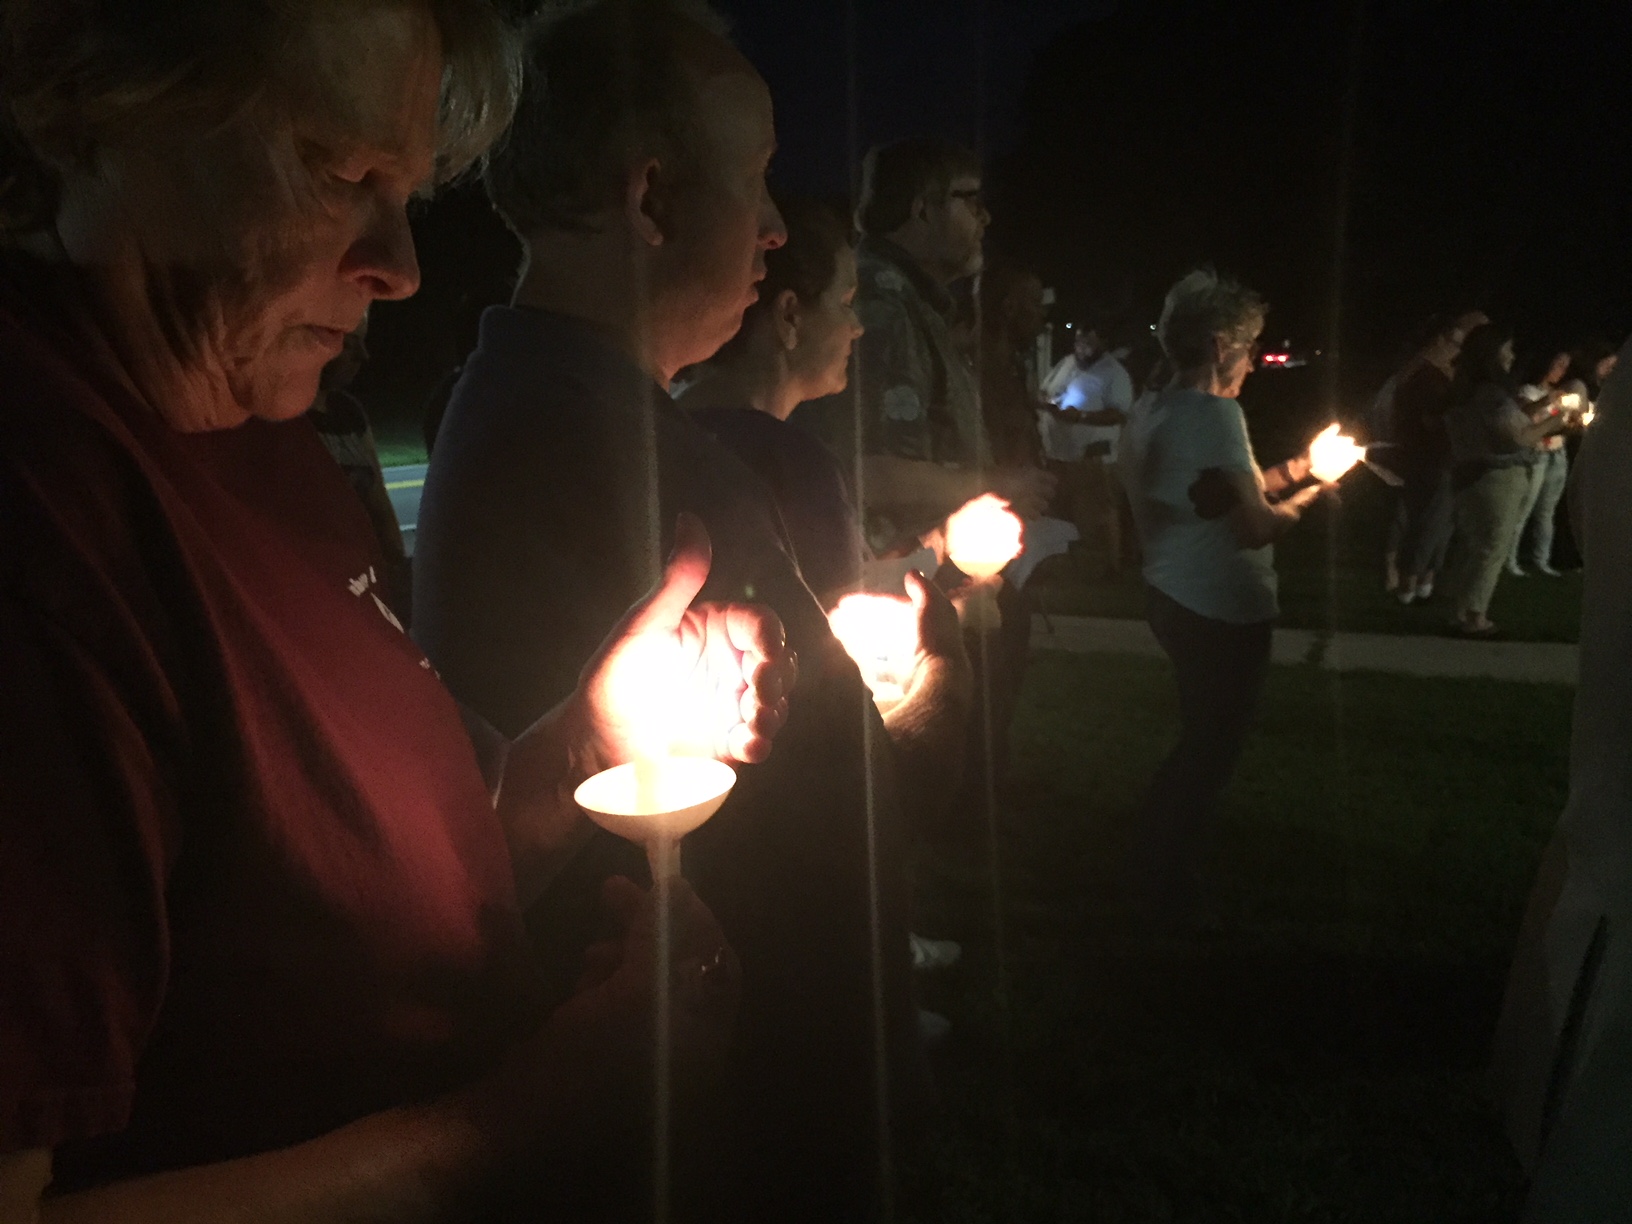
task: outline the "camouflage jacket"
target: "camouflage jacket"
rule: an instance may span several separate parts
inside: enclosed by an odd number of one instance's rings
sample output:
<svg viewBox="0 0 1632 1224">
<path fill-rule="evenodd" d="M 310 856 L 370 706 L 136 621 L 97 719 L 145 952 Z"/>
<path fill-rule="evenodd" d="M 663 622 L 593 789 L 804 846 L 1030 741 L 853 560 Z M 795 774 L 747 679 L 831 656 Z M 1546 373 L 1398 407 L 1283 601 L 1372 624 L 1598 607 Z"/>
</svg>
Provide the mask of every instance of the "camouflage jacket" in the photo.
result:
<svg viewBox="0 0 1632 1224">
<path fill-rule="evenodd" d="M 849 465 L 857 454 L 882 455 L 963 467 L 982 467 L 990 464 L 990 449 L 983 423 L 975 375 L 951 336 L 948 321 L 952 301 L 942 288 L 925 276 L 906 253 L 887 240 L 867 237 L 858 248 L 857 312 L 866 334 L 858 341 L 848 390 L 803 406 L 794 420 L 817 430 Z M 891 522 L 863 505 L 870 544 L 884 551 L 933 527 L 940 517 L 932 512 L 896 514 Z"/>
</svg>

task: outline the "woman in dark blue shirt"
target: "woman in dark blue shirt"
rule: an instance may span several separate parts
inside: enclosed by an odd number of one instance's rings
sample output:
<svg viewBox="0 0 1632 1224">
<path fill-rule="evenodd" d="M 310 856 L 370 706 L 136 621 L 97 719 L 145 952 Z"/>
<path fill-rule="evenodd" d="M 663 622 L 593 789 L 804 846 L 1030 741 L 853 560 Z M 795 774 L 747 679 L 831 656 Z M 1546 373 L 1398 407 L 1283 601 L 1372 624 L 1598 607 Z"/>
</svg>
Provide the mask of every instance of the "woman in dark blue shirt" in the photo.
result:
<svg viewBox="0 0 1632 1224">
<path fill-rule="evenodd" d="M 785 245 L 766 254 L 767 274 L 737 336 L 700 370 L 679 401 L 694 420 L 740 457 L 767 484 L 775 497 L 805 581 L 826 607 L 859 581 L 864 546 L 855 507 L 841 464 L 821 440 L 786 420 L 800 403 L 843 391 L 848 383 L 850 350 L 863 331 L 852 306 L 857 286 L 856 261 L 847 227 L 834 211 L 814 201 L 791 198 L 778 201 L 789 234 Z"/>
</svg>

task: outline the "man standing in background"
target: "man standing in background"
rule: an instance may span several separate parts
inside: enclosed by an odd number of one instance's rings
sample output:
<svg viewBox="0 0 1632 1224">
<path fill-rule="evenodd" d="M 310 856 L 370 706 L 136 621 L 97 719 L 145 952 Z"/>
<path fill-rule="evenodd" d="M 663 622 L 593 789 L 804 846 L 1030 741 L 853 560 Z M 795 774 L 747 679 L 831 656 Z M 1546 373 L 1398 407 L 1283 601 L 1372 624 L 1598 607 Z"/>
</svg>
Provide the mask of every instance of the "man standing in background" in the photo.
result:
<svg viewBox="0 0 1632 1224">
<path fill-rule="evenodd" d="M 1121 430 L 1134 401 L 1133 381 L 1123 362 L 1129 350 L 1108 348 L 1097 326 L 1083 322 L 1074 326 L 1074 350 L 1051 373 L 1044 390 L 1054 407 L 1054 420 L 1050 422 L 1048 459 L 1061 484 L 1064 505 L 1086 548 L 1098 540 L 1103 548 L 1107 573 L 1119 573 L 1124 564 L 1122 522 L 1126 498 L 1115 470 Z"/>
<path fill-rule="evenodd" d="M 982 417 L 976 380 L 948 329 L 953 303 L 949 286 L 982 270 L 984 234 L 990 218 L 982 199 L 982 169 L 974 153 L 938 139 L 923 136 L 872 149 L 865 158 L 858 224 L 864 236 L 858 250 L 857 312 L 866 331 L 857 346 L 857 373 L 846 392 L 801 407 L 792 419 L 821 433 L 845 461 L 856 458 L 860 503 L 870 543 L 880 555 L 910 551 L 962 504 L 990 490 L 1009 500 L 1023 517 L 1040 515 L 1052 492 L 1053 479 L 1037 465 L 996 467 Z"/>
</svg>

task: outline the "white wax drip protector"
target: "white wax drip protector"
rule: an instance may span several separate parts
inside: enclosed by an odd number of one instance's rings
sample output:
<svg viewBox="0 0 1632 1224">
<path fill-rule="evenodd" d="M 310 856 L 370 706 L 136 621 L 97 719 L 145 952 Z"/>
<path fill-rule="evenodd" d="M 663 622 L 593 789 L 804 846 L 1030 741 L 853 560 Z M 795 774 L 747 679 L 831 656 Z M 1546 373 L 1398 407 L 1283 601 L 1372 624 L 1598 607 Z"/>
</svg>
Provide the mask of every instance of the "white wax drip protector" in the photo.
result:
<svg viewBox="0 0 1632 1224">
<path fill-rule="evenodd" d="M 575 803 L 599 826 L 614 834 L 645 847 L 654 880 L 681 875 L 679 840 L 702 825 L 720 809 L 735 783 L 737 774 L 731 766 L 710 758 L 669 756 L 630 762 L 596 774 L 579 785 L 574 794 Z"/>
</svg>

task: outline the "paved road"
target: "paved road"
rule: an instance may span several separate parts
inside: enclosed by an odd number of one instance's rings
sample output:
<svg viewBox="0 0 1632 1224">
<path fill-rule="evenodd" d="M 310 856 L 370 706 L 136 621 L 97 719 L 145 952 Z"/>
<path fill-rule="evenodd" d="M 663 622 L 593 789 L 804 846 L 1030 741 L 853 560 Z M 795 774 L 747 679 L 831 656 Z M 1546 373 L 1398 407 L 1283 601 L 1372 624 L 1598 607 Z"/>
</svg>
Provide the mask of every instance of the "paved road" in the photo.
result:
<svg viewBox="0 0 1632 1224">
<path fill-rule="evenodd" d="M 428 465 L 420 464 L 384 468 L 383 472 L 389 497 L 403 533 L 405 548 L 412 555 L 420 501 Z"/>
<path fill-rule="evenodd" d="M 1576 685 L 1579 648 L 1569 644 L 1467 641 L 1424 636 L 1346 633 L 1324 636 L 1308 630 L 1277 629 L 1274 636 L 1273 660 L 1285 664 L 1311 663 L 1338 672 L 1371 671 L 1431 677 L 1484 677 L 1524 682 Z M 1162 650 L 1144 621 L 1060 616 L 1034 618 L 1033 647 L 1079 653 L 1106 652 L 1161 656 Z"/>
</svg>

